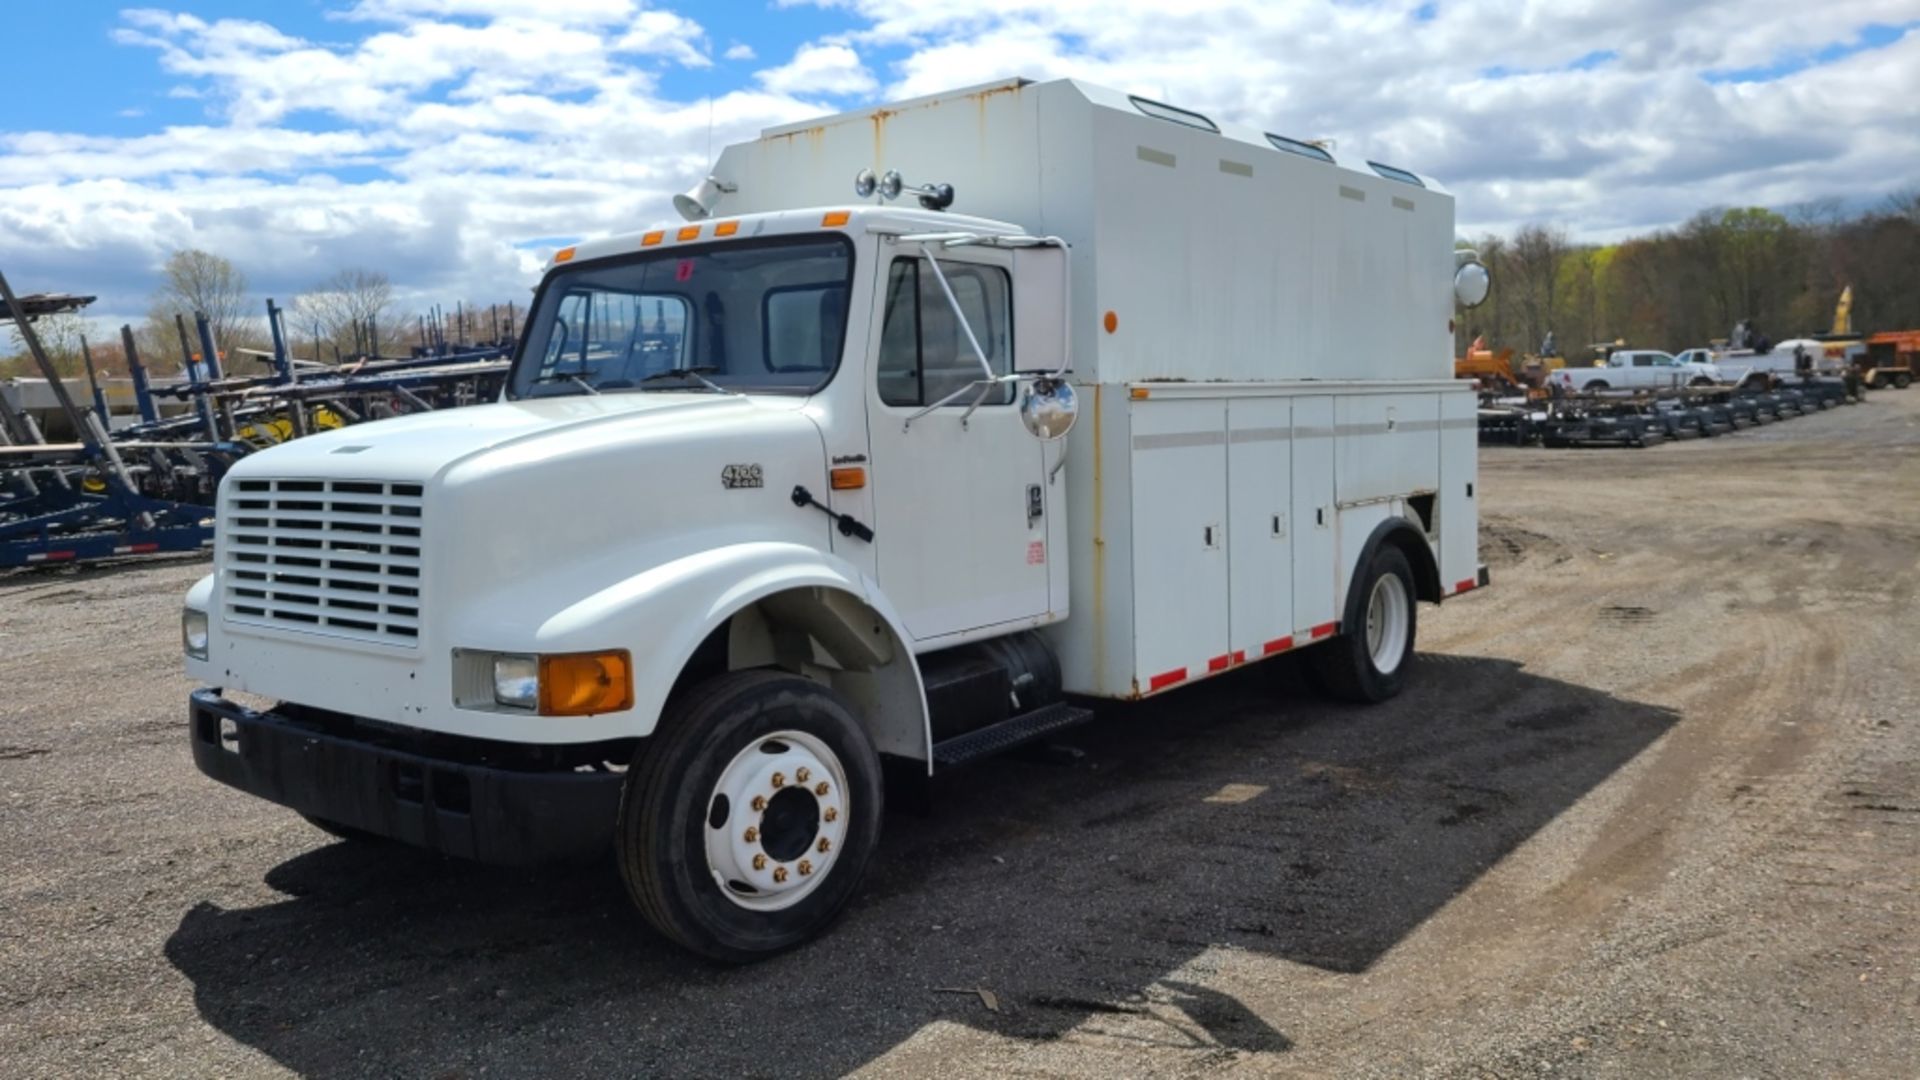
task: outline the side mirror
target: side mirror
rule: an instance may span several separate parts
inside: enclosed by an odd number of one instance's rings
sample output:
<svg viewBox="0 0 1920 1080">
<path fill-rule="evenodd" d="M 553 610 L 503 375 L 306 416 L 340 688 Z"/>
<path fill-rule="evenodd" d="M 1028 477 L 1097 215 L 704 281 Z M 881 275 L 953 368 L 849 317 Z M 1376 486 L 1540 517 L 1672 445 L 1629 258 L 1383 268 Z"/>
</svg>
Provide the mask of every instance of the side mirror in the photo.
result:
<svg viewBox="0 0 1920 1080">
<path fill-rule="evenodd" d="M 1485 301 L 1490 290 L 1490 273 L 1472 252 L 1460 252 L 1458 257 L 1454 286 L 1456 300 L 1461 307 L 1470 309 Z"/>
<path fill-rule="evenodd" d="M 1034 437 L 1050 442 L 1064 438 L 1072 429 L 1077 419 L 1077 397 L 1071 385 L 1063 379 L 1043 376 L 1033 380 L 1025 389 L 1019 405 L 1020 419 Z"/>
</svg>

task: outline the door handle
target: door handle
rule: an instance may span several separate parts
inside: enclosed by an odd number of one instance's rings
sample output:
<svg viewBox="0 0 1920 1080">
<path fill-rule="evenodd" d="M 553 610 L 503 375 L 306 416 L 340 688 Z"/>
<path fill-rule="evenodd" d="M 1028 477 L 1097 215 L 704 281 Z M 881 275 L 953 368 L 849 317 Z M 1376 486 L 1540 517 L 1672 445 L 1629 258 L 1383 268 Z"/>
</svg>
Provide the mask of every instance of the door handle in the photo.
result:
<svg viewBox="0 0 1920 1080">
<path fill-rule="evenodd" d="M 1031 528 L 1038 519 L 1043 516 L 1044 511 L 1043 492 L 1042 486 L 1038 484 L 1031 484 L 1027 486 L 1026 510 L 1028 527 Z"/>
</svg>

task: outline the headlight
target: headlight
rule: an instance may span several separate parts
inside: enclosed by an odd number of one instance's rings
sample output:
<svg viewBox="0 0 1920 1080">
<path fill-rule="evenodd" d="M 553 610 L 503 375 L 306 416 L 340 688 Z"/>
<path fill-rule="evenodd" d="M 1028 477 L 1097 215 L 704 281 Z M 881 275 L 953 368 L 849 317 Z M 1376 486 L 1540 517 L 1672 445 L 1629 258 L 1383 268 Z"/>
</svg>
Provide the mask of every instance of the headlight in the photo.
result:
<svg viewBox="0 0 1920 1080">
<path fill-rule="evenodd" d="M 532 711 L 539 705 L 539 667 L 537 658 L 532 655 L 495 655 L 492 666 L 493 696 L 497 704 Z"/>
<path fill-rule="evenodd" d="M 193 659 L 204 660 L 208 659 L 209 639 L 208 616 L 206 612 L 191 608 L 184 608 L 182 615 L 182 640 L 185 653 Z"/>
</svg>

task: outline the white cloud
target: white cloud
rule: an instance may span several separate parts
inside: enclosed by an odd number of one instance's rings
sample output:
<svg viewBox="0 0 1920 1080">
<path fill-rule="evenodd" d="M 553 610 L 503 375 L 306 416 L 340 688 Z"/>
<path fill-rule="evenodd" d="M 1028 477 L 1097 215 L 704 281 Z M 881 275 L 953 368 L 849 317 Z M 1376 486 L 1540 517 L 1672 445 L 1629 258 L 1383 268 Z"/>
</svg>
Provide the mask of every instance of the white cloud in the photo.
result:
<svg viewBox="0 0 1920 1080">
<path fill-rule="evenodd" d="M 788 64 L 759 71 L 756 76 L 764 87 L 773 93 L 802 95 L 862 95 L 871 93 L 878 88 L 878 82 L 851 47 L 841 44 L 808 44 L 800 46 Z"/>
<path fill-rule="evenodd" d="M 1708 204 L 1783 205 L 1830 194 L 1862 200 L 1913 180 L 1920 142 L 1910 103 L 1920 99 L 1920 34 L 1765 82 L 1711 83 L 1705 76 L 1814 59 L 1824 47 L 1854 43 L 1863 26 L 1920 21 L 1920 0 L 1838 0 L 1816 7 L 1779 0 L 1686 4 L 1649 0 L 1584 3 L 1441 0 L 1430 22 L 1415 18 L 1418 0 L 1306 0 L 1287 4 L 1201 0 L 980 0 L 968 6 L 899 4 L 896 0 L 820 0 L 854 28 L 811 43 L 711 102 L 715 146 L 824 111 L 823 99 L 906 97 L 1016 75 L 1084 78 L 1298 137 L 1336 137 L 1341 148 L 1438 176 L 1457 193 L 1463 230 L 1507 229 L 1532 220 L 1562 221 L 1583 237 L 1608 237 L 1671 223 Z M 214 19 L 148 8 L 125 12 L 116 34 L 128 63 L 159 63 L 172 97 L 201 100 L 207 120 L 123 138 L 52 131 L 0 131 L 0 249 L 26 288 L 100 292 L 103 310 L 138 311 L 168 250 L 195 245 L 232 256 L 262 290 L 282 298 L 345 265 L 371 265 L 392 275 L 405 304 L 524 297 L 543 243 L 641 226 L 671 216 L 668 200 L 706 167 L 709 108 L 704 96 L 665 94 L 672 69 L 709 67 L 717 30 L 728 62 L 756 58 L 736 30 L 638 0 L 357 0 L 319 41 L 287 33 L 272 18 Z"/>
</svg>

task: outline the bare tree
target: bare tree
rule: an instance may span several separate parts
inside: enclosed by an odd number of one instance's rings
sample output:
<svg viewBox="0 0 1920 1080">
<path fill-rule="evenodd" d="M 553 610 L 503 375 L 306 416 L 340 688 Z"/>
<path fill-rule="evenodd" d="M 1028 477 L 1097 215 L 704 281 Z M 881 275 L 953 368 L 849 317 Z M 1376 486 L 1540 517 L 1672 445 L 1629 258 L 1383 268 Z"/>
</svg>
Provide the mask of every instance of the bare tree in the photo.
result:
<svg viewBox="0 0 1920 1080">
<path fill-rule="evenodd" d="M 81 336 L 98 337 L 90 321 L 78 312 L 71 311 L 37 317 L 32 320 L 35 333 L 57 372 L 64 378 L 85 375 L 81 349 Z M 16 324 L 8 322 L 8 338 L 14 352 L 10 357 L 0 358 L 0 377 L 40 378 L 42 373 L 32 358 L 24 337 Z"/>
<path fill-rule="evenodd" d="M 246 277 L 228 259 L 197 249 L 174 250 L 162 268 L 163 282 L 151 301 L 147 323 L 143 330 L 141 346 L 162 357 L 179 351 L 179 340 L 174 321 L 176 315 L 185 317 L 191 334 L 195 312 L 205 313 L 209 318 L 217 347 L 223 351 L 238 345 L 257 345 L 258 331 L 248 305 Z M 198 341 L 189 339 L 192 349 L 198 352 Z"/>
<path fill-rule="evenodd" d="M 288 319 L 296 338 L 308 333 L 319 337 L 323 345 L 335 348 L 343 355 L 380 353 L 380 343 L 398 340 L 397 328 L 388 326 L 392 292 L 390 281 L 384 273 L 360 268 L 342 269 L 297 298 Z"/>
<path fill-rule="evenodd" d="M 1523 227 L 1514 235 L 1508 261 L 1516 279 L 1513 284 L 1521 318 L 1519 329 L 1527 349 L 1536 347 L 1550 328 L 1555 311 L 1561 264 L 1571 248 L 1564 228 L 1535 224 Z"/>
</svg>

